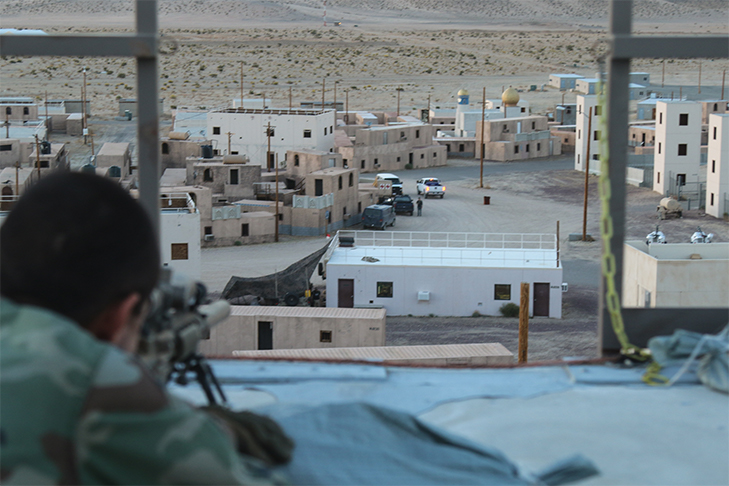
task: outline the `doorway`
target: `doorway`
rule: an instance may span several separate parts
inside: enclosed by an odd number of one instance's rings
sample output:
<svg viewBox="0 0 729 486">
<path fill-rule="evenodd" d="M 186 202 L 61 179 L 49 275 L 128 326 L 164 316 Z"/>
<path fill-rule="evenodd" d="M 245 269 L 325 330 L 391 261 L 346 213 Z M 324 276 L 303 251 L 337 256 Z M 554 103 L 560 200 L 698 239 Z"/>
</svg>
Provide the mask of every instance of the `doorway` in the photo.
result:
<svg viewBox="0 0 729 486">
<path fill-rule="evenodd" d="M 338 279 L 338 307 L 343 308 L 353 308 L 354 304 L 354 279 Z"/>
<path fill-rule="evenodd" d="M 258 350 L 269 350 L 273 349 L 273 338 L 272 340 L 273 323 L 269 321 L 258 321 Z"/>
<path fill-rule="evenodd" d="M 535 317 L 540 316 L 549 317 L 549 303 L 550 283 L 534 283 L 533 314 Z"/>
</svg>

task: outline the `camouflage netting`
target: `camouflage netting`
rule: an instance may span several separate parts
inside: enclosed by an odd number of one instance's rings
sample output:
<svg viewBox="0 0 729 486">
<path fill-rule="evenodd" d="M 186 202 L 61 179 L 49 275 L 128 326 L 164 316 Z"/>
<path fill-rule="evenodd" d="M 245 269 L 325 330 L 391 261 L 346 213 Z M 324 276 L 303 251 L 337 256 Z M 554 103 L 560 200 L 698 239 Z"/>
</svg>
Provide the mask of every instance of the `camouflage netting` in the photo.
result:
<svg viewBox="0 0 729 486">
<path fill-rule="evenodd" d="M 268 305 L 283 301 L 287 295 L 293 295 L 297 300 L 309 287 L 310 277 L 317 267 L 318 263 L 328 248 L 328 244 L 321 249 L 294 263 L 285 269 L 276 273 L 260 277 L 246 278 L 232 276 L 222 293 L 222 297 L 234 304 L 243 305 L 259 304 Z"/>
</svg>

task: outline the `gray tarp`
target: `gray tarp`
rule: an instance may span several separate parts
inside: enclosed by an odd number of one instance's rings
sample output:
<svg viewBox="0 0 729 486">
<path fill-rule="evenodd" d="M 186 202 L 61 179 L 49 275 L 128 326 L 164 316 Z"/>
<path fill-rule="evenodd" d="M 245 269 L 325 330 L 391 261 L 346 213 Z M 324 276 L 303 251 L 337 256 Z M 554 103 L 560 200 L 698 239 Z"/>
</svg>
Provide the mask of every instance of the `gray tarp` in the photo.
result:
<svg viewBox="0 0 729 486">
<path fill-rule="evenodd" d="M 363 403 L 341 403 L 311 407 L 305 406 L 275 405 L 259 410 L 275 419 L 299 446 L 295 448 L 293 461 L 280 469 L 296 484 L 319 485 L 459 485 L 565 484 L 590 477 L 599 473 L 593 463 L 581 456 L 575 456 L 562 461 L 535 475 L 526 474 L 499 451 L 485 447 L 426 423 L 409 414 Z"/>
</svg>

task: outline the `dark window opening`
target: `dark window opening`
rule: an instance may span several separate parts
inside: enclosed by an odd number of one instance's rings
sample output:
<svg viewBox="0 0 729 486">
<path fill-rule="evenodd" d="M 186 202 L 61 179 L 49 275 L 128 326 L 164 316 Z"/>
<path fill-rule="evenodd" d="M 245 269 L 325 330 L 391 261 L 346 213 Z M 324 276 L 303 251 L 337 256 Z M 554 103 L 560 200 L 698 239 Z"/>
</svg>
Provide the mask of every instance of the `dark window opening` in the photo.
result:
<svg viewBox="0 0 729 486">
<path fill-rule="evenodd" d="M 686 174 L 677 174 L 676 179 L 677 186 L 685 186 L 686 184 Z"/>
<path fill-rule="evenodd" d="M 421 153 L 420 156 L 421 159 L 424 159 L 424 154 Z"/>
<path fill-rule="evenodd" d="M 241 236 L 244 237 L 248 237 L 249 235 L 249 224 L 246 223 L 241 225 Z"/>
<path fill-rule="evenodd" d="M 188 243 L 176 243 L 178 244 L 173 243 L 171 246 L 171 260 L 188 260 Z"/>
<path fill-rule="evenodd" d="M 311 136 L 312 134 L 310 129 L 305 129 L 303 132 L 303 138 L 311 138 Z"/>
<path fill-rule="evenodd" d="M 300 163 L 299 156 L 299 155 L 294 155 L 294 166 L 299 166 L 299 161 Z"/>
<path fill-rule="evenodd" d="M 238 185 L 239 183 L 239 170 L 237 169 L 231 169 L 230 172 L 230 184 L 233 185 Z"/>
<path fill-rule="evenodd" d="M 320 342 L 329 343 L 333 342 L 332 341 L 332 331 L 326 330 L 320 330 Z"/>
<path fill-rule="evenodd" d="M 362 212 L 362 205 L 361 201 L 359 202 L 358 203 L 358 214 L 361 214 Z"/>
<path fill-rule="evenodd" d="M 221 131 L 220 127 L 213 127 L 213 133 L 214 135 L 218 135 L 222 132 Z"/>
<path fill-rule="evenodd" d="M 494 284 L 494 300 L 511 300 L 511 284 Z"/>
<path fill-rule="evenodd" d="M 711 193 L 710 196 L 710 205 L 713 206 L 714 206 L 714 193 Z"/>
<path fill-rule="evenodd" d="M 715 173 L 715 162 L 717 161 L 713 160 L 712 161 L 712 173 Z"/>
<path fill-rule="evenodd" d="M 204 229 L 204 234 L 207 235 L 211 235 L 213 234 L 213 230 L 212 226 L 205 226 Z"/>
<path fill-rule="evenodd" d="M 535 130 L 536 126 L 536 123 L 534 122 L 532 122 L 531 125 L 532 130 Z"/>
<path fill-rule="evenodd" d="M 687 126 L 688 124 L 689 115 L 685 113 L 683 113 L 679 115 L 679 125 L 682 126 Z"/>
<path fill-rule="evenodd" d="M 597 141 L 600 140 L 600 131 L 595 131 L 593 135 L 593 140 Z"/>
<path fill-rule="evenodd" d="M 530 146 L 528 143 L 525 147 L 525 152 L 528 152 L 526 153 L 530 152 Z"/>
<path fill-rule="evenodd" d="M 350 173 L 349 176 L 349 187 L 353 187 L 353 173 Z"/>
<path fill-rule="evenodd" d="M 12 108 L 8 106 L 5 111 L 6 111 L 6 115 L 12 115 Z"/>
<path fill-rule="evenodd" d="M 657 172 L 657 183 L 660 184 L 660 179 L 661 173 L 659 172 Z"/>
<path fill-rule="evenodd" d="M 717 138 L 717 127 L 713 127 L 713 139 L 716 140 Z"/>
<path fill-rule="evenodd" d="M 537 143 L 537 151 L 540 151 L 541 149 L 541 144 L 539 143 Z"/>
<path fill-rule="evenodd" d="M 3 144 L 5 145 L 0 145 L 0 151 L 12 151 L 12 145 L 10 144 Z"/>
<path fill-rule="evenodd" d="M 679 144 L 678 147 L 678 155 L 681 156 L 686 156 L 687 154 L 687 144 Z"/>
<path fill-rule="evenodd" d="M 514 147 L 514 153 L 517 154 L 519 153 L 519 147 L 520 146 L 516 145 Z"/>
<path fill-rule="evenodd" d="M 361 169 L 365 169 L 365 160 L 361 160 Z"/>
<path fill-rule="evenodd" d="M 465 148 L 464 144 L 459 144 L 459 152 L 464 152 Z"/>
<path fill-rule="evenodd" d="M 23 107 L 23 114 L 25 115 L 29 115 L 29 108 L 27 107 Z"/>
<path fill-rule="evenodd" d="M 339 176 L 338 183 L 338 189 L 341 190 L 342 190 L 343 186 L 343 181 L 342 176 Z"/>
<path fill-rule="evenodd" d="M 323 194 L 323 180 L 321 179 L 315 179 L 315 195 L 316 197 L 324 195 Z"/>
<path fill-rule="evenodd" d="M 659 141 L 658 148 L 658 154 L 661 154 L 662 146 L 662 145 Z"/>
<path fill-rule="evenodd" d="M 377 282 L 377 298 L 393 298 L 393 282 Z"/>
<path fill-rule="evenodd" d="M 326 137 L 327 133 L 327 127 L 324 127 L 324 134 Z"/>
<path fill-rule="evenodd" d="M 420 133 L 419 130 L 416 130 L 416 138 L 419 138 Z"/>
<path fill-rule="evenodd" d="M 662 124 L 662 113 L 663 112 L 659 113 L 659 124 Z"/>
<path fill-rule="evenodd" d="M 206 182 L 211 182 L 213 181 L 213 177 L 211 169 L 205 169 L 203 173 L 203 181 Z"/>
<path fill-rule="evenodd" d="M 594 115 L 597 116 L 601 116 L 602 107 L 598 105 L 596 107 L 595 105 Z"/>
<path fill-rule="evenodd" d="M 162 146 L 162 154 L 169 154 L 169 147 L 168 143 L 163 143 Z"/>
</svg>

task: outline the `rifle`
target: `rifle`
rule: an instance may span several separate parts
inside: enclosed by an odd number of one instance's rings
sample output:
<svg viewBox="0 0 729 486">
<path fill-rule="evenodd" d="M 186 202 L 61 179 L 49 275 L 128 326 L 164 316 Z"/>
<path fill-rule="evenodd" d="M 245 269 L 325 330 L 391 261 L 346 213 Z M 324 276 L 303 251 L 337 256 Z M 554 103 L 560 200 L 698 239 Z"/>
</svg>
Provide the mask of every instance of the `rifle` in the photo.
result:
<svg viewBox="0 0 729 486">
<path fill-rule="evenodd" d="M 197 350 L 198 344 L 202 339 L 208 339 L 212 328 L 227 317 L 230 312 L 230 304 L 224 300 L 209 302 L 205 285 L 176 273 L 167 267 L 163 267 L 159 284 L 151 295 L 151 310 L 142 327 L 141 337 L 138 349 L 138 355 L 151 371 L 165 383 L 172 380 L 181 385 L 187 385 L 191 380 L 190 375 L 199 383 L 211 406 L 217 403 L 215 392 L 219 395 L 223 403 L 227 402 L 225 395 L 209 364 Z"/>
</svg>

